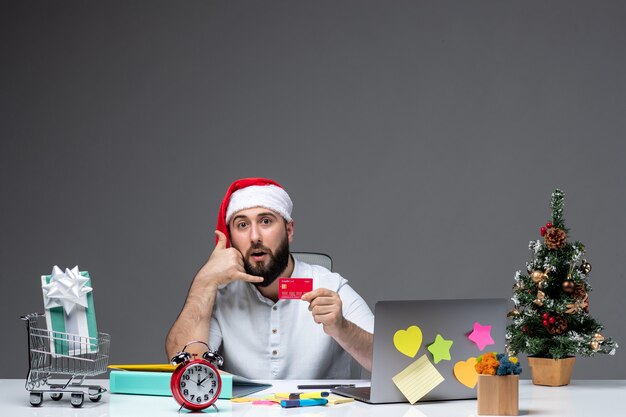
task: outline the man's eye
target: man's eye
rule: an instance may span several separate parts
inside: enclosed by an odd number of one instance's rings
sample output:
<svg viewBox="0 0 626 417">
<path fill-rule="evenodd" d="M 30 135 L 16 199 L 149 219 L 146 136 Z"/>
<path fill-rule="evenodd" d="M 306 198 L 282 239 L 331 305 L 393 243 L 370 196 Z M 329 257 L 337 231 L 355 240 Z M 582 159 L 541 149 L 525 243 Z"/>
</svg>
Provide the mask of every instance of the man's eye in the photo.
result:
<svg viewBox="0 0 626 417">
<path fill-rule="evenodd" d="M 271 219 L 267 218 L 263 218 L 265 219 L 262 219 L 262 224 L 267 224 L 265 225 L 271 224 Z"/>
<path fill-rule="evenodd" d="M 237 224 L 237 227 L 240 229 L 244 228 L 248 225 L 244 222 L 241 222 Z"/>
</svg>

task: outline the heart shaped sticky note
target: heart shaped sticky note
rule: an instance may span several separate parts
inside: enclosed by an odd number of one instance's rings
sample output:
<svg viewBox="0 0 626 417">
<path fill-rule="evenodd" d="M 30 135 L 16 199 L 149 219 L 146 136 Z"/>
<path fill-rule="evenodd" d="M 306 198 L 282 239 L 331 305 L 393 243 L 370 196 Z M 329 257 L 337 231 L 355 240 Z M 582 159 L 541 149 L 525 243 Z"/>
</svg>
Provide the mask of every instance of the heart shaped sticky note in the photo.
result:
<svg viewBox="0 0 626 417">
<path fill-rule="evenodd" d="M 455 376 L 460 383 L 472 389 L 476 386 L 478 379 L 478 375 L 475 369 L 476 359 L 475 357 L 471 357 L 465 361 L 460 361 L 455 364 L 453 371 Z"/>
<path fill-rule="evenodd" d="M 393 339 L 394 345 L 398 351 L 409 357 L 415 357 L 421 345 L 422 341 L 422 334 L 421 329 L 417 326 L 411 326 L 404 330 L 398 330 L 394 335 Z"/>
</svg>

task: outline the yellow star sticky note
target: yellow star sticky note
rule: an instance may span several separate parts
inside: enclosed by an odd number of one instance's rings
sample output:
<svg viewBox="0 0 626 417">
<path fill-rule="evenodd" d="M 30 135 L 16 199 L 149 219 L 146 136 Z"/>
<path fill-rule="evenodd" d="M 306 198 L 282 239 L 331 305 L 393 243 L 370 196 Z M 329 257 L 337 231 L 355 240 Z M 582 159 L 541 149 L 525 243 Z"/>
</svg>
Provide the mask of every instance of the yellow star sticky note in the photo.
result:
<svg viewBox="0 0 626 417">
<path fill-rule="evenodd" d="M 429 360 L 426 355 L 422 355 L 420 358 L 392 378 L 394 383 L 412 405 L 442 382 L 445 381 L 443 377 L 432 364 Z"/>
<path fill-rule="evenodd" d="M 435 341 L 430 345 L 428 346 L 428 350 L 432 353 L 435 365 L 442 360 L 451 360 L 450 351 L 453 341 L 444 339 L 440 334 L 437 334 Z"/>
</svg>

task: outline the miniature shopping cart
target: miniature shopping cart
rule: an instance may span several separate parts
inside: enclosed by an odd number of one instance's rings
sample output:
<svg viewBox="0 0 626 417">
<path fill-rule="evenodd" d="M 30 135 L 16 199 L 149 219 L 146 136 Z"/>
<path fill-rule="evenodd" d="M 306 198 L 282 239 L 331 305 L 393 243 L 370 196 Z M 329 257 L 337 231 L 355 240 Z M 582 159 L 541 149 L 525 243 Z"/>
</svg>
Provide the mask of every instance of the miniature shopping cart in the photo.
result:
<svg viewBox="0 0 626 417">
<path fill-rule="evenodd" d="M 52 331 L 47 328 L 44 314 L 33 313 L 20 318 L 27 322 L 29 358 L 29 370 L 25 386 L 30 393 L 30 405 L 35 406 L 40 406 L 43 400 L 44 393 L 49 393 L 51 398 L 56 401 L 60 400 L 65 392 L 70 394 L 72 407 L 82 407 L 85 393 L 92 402 L 98 402 L 106 390 L 100 386 L 84 384 L 85 377 L 106 373 L 109 355 L 110 335 L 99 332 L 97 338 L 85 337 L 67 333 Z"/>
</svg>

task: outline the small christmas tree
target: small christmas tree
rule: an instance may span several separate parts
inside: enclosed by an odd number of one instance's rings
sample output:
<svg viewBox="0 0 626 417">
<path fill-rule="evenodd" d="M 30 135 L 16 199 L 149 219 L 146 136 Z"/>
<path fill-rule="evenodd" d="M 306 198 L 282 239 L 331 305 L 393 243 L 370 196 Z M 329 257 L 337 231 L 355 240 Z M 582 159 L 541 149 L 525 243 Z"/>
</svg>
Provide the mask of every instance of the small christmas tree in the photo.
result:
<svg viewBox="0 0 626 417">
<path fill-rule="evenodd" d="M 564 198 L 563 192 L 557 188 L 552 195 L 551 204 L 552 220 L 539 230 L 543 240 L 531 241 L 529 247 L 533 259 L 527 263 L 527 274 L 517 271 L 513 288 L 514 309 L 507 315 L 513 320 L 507 328 L 506 337 L 509 354 L 526 353 L 533 356 L 557 359 L 575 355 L 589 356 L 599 353 L 614 355 L 618 344 L 606 337 L 600 333 L 604 327 L 589 315 L 589 294 L 591 288 L 588 282 L 591 266 L 585 258 L 585 246 L 579 241 L 567 242 L 568 230 L 565 226 L 563 214 Z"/>
</svg>

